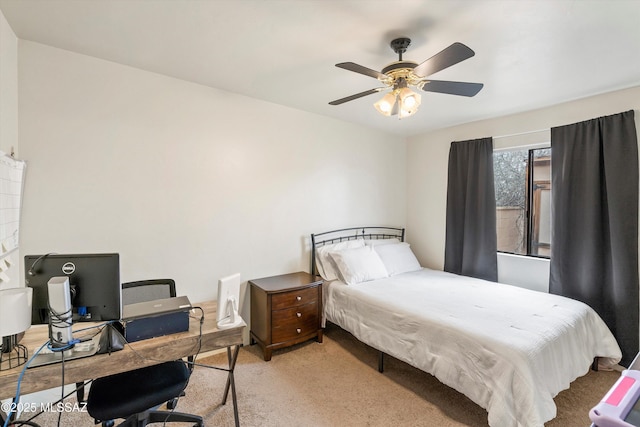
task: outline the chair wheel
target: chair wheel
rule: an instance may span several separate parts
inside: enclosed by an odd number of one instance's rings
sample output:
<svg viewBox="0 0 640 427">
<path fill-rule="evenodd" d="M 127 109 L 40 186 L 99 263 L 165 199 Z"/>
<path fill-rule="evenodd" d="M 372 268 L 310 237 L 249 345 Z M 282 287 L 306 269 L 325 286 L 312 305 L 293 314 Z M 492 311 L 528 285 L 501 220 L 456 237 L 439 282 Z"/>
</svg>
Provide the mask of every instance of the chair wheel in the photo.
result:
<svg viewBox="0 0 640 427">
<path fill-rule="evenodd" d="M 167 401 L 166 405 L 169 410 L 172 410 L 176 408 L 178 401 L 178 400 L 179 399 L 175 398 L 168 401 Z"/>
<path fill-rule="evenodd" d="M 114 427 L 115 423 L 115 421 L 114 420 L 111 420 L 107 421 L 103 421 L 102 423 L 102 427 Z"/>
</svg>

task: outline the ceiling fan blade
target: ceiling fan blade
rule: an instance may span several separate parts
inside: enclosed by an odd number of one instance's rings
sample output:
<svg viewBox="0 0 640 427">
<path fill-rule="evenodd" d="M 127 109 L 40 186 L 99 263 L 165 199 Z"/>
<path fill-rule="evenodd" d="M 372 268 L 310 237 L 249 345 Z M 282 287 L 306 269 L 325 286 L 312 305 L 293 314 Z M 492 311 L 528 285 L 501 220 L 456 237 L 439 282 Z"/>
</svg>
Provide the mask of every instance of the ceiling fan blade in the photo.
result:
<svg viewBox="0 0 640 427">
<path fill-rule="evenodd" d="M 449 67 L 474 56 L 475 52 L 464 44 L 456 42 L 420 64 L 413 69 L 414 74 L 420 77 L 425 77 Z"/>
<path fill-rule="evenodd" d="M 460 82 L 452 81 L 428 80 L 422 87 L 422 91 L 434 92 L 471 97 L 475 96 L 483 87 L 483 84 L 479 83 Z"/>
<path fill-rule="evenodd" d="M 387 87 L 382 87 L 378 88 L 372 89 L 356 94 L 343 98 L 329 102 L 330 105 L 339 105 L 343 103 L 357 99 L 362 97 L 376 93 L 381 91 L 387 89 Z"/>
<path fill-rule="evenodd" d="M 342 62 L 344 63 L 339 63 L 334 66 L 341 68 L 358 73 L 375 78 L 380 80 L 384 80 L 390 77 L 377 71 L 371 69 L 352 62 Z"/>
</svg>

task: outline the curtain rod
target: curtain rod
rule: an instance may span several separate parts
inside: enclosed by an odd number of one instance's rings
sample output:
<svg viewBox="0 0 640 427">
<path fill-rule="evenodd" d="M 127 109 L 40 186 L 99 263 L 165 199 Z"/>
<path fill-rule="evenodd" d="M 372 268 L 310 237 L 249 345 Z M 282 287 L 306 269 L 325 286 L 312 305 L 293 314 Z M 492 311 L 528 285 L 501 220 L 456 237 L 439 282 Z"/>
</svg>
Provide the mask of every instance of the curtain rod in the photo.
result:
<svg viewBox="0 0 640 427">
<path fill-rule="evenodd" d="M 494 139 L 498 139 L 510 137 L 519 136 L 535 133 L 550 131 L 550 128 L 547 128 L 543 129 L 535 130 L 523 132 L 510 134 L 506 135 L 495 136 L 491 137 Z"/>
</svg>

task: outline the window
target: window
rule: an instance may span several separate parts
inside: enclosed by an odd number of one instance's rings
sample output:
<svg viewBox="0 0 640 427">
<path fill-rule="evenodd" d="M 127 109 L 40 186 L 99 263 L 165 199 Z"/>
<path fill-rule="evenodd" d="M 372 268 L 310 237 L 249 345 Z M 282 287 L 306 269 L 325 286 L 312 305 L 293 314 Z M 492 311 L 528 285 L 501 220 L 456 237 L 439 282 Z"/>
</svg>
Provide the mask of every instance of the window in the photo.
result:
<svg viewBox="0 0 640 427">
<path fill-rule="evenodd" d="M 498 251 L 517 254 L 547 257 L 551 256 L 551 148 L 541 148 L 539 149 L 519 149 L 494 152 L 494 167 L 496 202 L 497 235 Z"/>
</svg>

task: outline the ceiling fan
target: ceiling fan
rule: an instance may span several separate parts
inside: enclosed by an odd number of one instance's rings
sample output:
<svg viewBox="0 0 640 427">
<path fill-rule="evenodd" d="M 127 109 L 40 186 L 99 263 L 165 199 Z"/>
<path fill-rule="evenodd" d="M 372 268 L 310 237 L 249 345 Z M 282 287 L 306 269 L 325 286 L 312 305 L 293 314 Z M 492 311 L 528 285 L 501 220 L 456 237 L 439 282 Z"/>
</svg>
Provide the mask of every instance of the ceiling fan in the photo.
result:
<svg viewBox="0 0 640 427">
<path fill-rule="evenodd" d="M 389 116 L 397 114 L 399 118 L 411 116 L 416 112 L 421 100 L 421 96 L 410 89 L 414 87 L 424 91 L 471 97 L 475 96 L 484 86 L 480 83 L 434 80 L 428 79 L 428 76 L 474 56 L 474 51 L 465 45 L 457 42 L 451 45 L 432 57 L 419 64 L 413 61 L 403 60 L 402 56 L 406 51 L 412 41 L 408 38 L 402 37 L 391 41 L 390 46 L 399 57 L 398 61 L 390 63 L 379 72 L 352 62 L 345 62 L 336 64 L 337 67 L 375 78 L 386 86 L 372 89 L 330 102 L 329 105 L 337 105 L 389 89 L 392 90 L 373 105 L 382 115 Z"/>
</svg>

